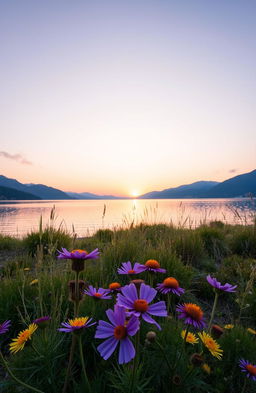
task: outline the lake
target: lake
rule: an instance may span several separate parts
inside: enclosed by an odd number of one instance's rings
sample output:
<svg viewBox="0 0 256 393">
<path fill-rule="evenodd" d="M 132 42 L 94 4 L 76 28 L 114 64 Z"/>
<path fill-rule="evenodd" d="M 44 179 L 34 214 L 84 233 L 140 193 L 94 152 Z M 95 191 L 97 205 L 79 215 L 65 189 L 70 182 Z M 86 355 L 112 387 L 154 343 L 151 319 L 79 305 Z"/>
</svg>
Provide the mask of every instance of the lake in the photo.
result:
<svg viewBox="0 0 256 393">
<path fill-rule="evenodd" d="M 71 233 L 73 226 L 78 237 L 90 235 L 100 228 L 113 228 L 127 227 L 132 224 L 145 223 L 155 224 L 156 223 L 164 223 L 171 224 L 182 227 L 193 228 L 203 223 L 208 223 L 214 220 L 220 220 L 226 223 L 235 224 L 251 224 L 256 215 L 256 199 L 186 199 L 180 200 L 176 199 L 144 200 L 72 200 L 38 201 L 0 201 L 0 234 L 22 237 L 32 230 L 38 230 L 41 214 L 43 221 L 43 226 L 47 225 L 50 221 L 50 213 L 55 205 L 55 215 L 54 224 L 57 229 L 61 225 Z"/>
</svg>

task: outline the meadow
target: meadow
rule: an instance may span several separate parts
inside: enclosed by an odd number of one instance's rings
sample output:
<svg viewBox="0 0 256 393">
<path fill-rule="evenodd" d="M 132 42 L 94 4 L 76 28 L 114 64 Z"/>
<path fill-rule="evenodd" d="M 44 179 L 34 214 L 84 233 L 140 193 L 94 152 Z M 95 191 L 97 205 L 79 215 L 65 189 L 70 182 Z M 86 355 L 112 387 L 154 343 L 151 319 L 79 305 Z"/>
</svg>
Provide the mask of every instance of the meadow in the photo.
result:
<svg viewBox="0 0 256 393">
<path fill-rule="evenodd" d="M 98 230 L 92 237 L 80 238 L 52 225 L 42 229 L 41 222 L 37 232 L 32 232 L 22 239 L 0 236 L 0 342 L 1 347 L 0 368 L 0 391 L 4 393 L 28 392 L 32 391 L 49 393 L 112 392 L 134 393 L 177 392 L 251 393 L 256 389 L 256 225 L 226 225 L 218 220 L 194 229 L 179 228 L 162 224 L 154 225 L 140 225 L 118 230 Z M 112 347 L 119 344 L 107 360 L 104 329 L 110 329 L 109 320 L 113 328 Z M 128 292 L 135 290 L 141 302 L 134 315 L 127 302 L 131 297 Z M 62 249 L 79 250 L 72 254 L 62 255 Z M 151 301 L 158 304 L 148 319 Z M 97 249 L 93 256 L 83 261 L 83 257 Z M 157 284 L 165 283 L 166 294 Z M 83 292 L 90 284 L 93 288 L 87 294 Z M 107 309 L 113 310 L 116 302 L 121 306 L 106 314 Z M 123 310 L 130 311 L 122 322 Z M 131 260 L 131 270 L 124 263 Z M 136 261 L 141 267 L 136 274 Z M 120 345 L 128 340 L 130 345 Z M 119 274 L 122 267 L 125 274 Z M 130 284 L 133 279 L 140 280 Z"/>
</svg>

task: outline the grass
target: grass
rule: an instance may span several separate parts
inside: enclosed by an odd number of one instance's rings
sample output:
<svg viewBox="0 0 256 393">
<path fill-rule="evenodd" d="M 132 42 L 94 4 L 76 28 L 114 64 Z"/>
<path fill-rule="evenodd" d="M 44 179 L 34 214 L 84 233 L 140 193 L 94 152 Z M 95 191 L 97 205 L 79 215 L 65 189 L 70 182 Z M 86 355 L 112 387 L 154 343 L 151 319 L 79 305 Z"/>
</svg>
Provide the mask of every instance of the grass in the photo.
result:
<svg viewBox="0 0 256 393">
<path fill-rule="evenodd" d="M 94 236 L 78 239 L 61 228 L 55 229 L 53 224 L 44 230 L 39 225 L 39 231 L 31 233 L 21 240 L 0 235 L 0 252 L 2 263 L 0 274 L 0 323 L 9 318 L 12 322 L 10 333 L 0 336 L 2 351 L 15 375 L 27 383 L 45 392 L 58 393 L 62 391 L 67 365 L 71 336 L 57 331 L 61 323 L 73 316 L 73 303 L 69 300 L 68 281 L 75 278 L 70 268 L 70 261 L 56 260 L 57 250 L 62 247 L 91 250 L 99 248 L 101 255 L 99 259 L 86 262 L 86 270 L 79 275 L 87 284 L 107 288 L 110 282 L 118 281 L 124 286 L 128 281 L 126 276 L 118 276 L 117 269 L 125 261 L 144 263 L 149 259 L 157 259 L 170 276 L 175 277 L 186 291 L 180 302 L 194 302 L 202 307 L 205 317 L 209 320 L 214 298 L 212 289 L 205 279 L 207 274 L 217 277 L 222 283 L 228 282 L 239 287 L 235 294 L 224 293 L 220 296 L 214 321 L 221 326 L 232 323 L 236 326 L 231 330 L 226 330 L 218 342 L 224 351 L 223 360 L 217 360 L 209 353 L 205 353 L 204 360 L 211 368 L 210 376 L 199 367 L 192 368 L 190 359 L 193 352 L 202 352 L 202 346 L 187 345 L 184 354 L 180 333 L 184 326 L 175 313 L 175 307 L 180 300 L 176 295 L 171 297 L 171 315 L 167 318 L 157 318 L 163 329 L 159 332 L 151 325 L 142 323 L 140 335 L 140 363 L 132 377 L 132 362 L 122 366 L 118 365 L 116 352 L 108 361 L 102 359 L 96 349 L 101 340 L 94 339 L 95 328 L 87 329 L 83 336 L 83 347 L 87 372 L 93 392 L 128 392 L 127 387 L 134 376 L 134 392 L 189 392 L 241 393 L 246 376 L 238 368 L 238 360 L 243 357 L 256 364 L 256 336 L 247 331 L 248 326 L 256 331 L 256 260 L 256 226 L 231 226 L 216 222 L 195 229 L 185 229 L 161 224 L 155 225 L 142 224 L 131 228 L 112 231 L 100 229 Z M 33 341 L 41 357 L 29 346 L 15 355 L 10 355 L 8 348 L 10 341 L 34 319 L 49 314 L 52 319 L 49 327 L 44 331 L 37 331 Z M 87 296 L 81 303 L 80 314 L 92 316 L 96 321 L 100 319 L 106 320 L 105 310 L 114 306 L 114 300 L 96 302 Z M 87 392 L 81 373 L 79 354 L 75 353 L 68 392 Z M 0 391 L 4 393 L 28 392 L 23 387 L 18 385 L 0 367 Z M 153 329 L 157 335 L 157 342 L 145 343 L 146 333 Z M 245 392 L 255 392 L 256 382 L 248 380 Z M 163 280 L 168 275 L 154 275 L 154 285 Z M 176 364 L 178 353 L 182 354 L 175 369 L 171 371 L 167 364 Z M 158 295 L 157 300 L 165 300 L 164 295 Z M 144 272 L 141 277 L 148 280 Z M 10 250 L 11 260 L 7 257 Z"/>
</svg>

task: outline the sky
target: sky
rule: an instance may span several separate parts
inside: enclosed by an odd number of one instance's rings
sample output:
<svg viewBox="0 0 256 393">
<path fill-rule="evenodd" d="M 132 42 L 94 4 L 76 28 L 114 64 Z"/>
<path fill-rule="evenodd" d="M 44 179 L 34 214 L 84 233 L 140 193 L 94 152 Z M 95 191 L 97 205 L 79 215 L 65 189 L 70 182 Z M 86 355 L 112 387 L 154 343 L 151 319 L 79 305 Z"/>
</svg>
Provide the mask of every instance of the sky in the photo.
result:
<svg viewBox="0 0 256 393">
<path fill-rule="evenodd" d="M 256 169 L 256 26 L 255 22 L 256 4 L 255 0 L 100 0 L 50 0 L 0 0 L 0 112 L 0 174 L 27 183 L 40 183 L 67 191 L 130 196 L 204 180 L 220 181 Z"/>
</svg>

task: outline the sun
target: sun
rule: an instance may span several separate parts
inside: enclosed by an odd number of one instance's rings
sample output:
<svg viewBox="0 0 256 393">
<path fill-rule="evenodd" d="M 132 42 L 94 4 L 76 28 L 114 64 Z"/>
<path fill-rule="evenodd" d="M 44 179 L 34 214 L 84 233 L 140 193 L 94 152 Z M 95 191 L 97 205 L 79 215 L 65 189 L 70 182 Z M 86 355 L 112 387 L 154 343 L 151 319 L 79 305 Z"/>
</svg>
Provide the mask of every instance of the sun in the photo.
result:
<svg viewBox="0 0 256 393">
<path fill-rule="evenodd" d="M 137 190 L 134 190 L 130 192 L 130 195 L 135 198 L 139 196 L 139 194 Z"/>
</svg>

